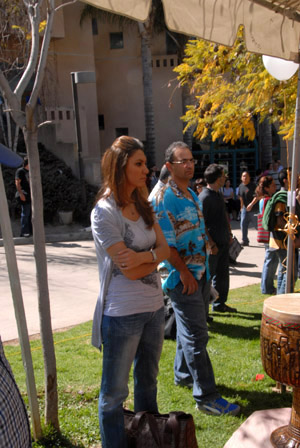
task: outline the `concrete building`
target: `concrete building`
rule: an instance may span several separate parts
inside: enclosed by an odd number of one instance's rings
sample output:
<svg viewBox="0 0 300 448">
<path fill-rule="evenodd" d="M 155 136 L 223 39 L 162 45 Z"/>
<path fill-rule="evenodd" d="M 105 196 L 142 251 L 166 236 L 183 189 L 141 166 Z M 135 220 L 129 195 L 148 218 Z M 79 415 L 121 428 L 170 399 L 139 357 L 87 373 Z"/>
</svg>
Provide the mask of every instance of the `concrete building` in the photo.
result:
<svg viewBox="0 0 300 448">
<path fill-rule="evenodd" d="M 143 79 L 141 59 L 141 41 L 136 24 L 124 27 L 102 23 L 98 20 L 89 18 L 79 23 L 85 3 L 77 2 L 59 10 L 56 15 L 48 59 L 47 70 L 41 95 L 40 119 L 50 120 L 50 124 L 41 128 L 39 139 L 45 146 L 70 166 L 75 174 L 79 174 L 79 164 L 72 90 L 71 73 L 84 71 L 95 72 L 96 83 L 77 84 L 79 119 L 84 177 L 88 182 L 98 185 L 100 181 L 100 156 L 118 135 L 127 134 L 145 140 L 144 106 L 143 99 Z M 156 155 L 156 165 L 160 168 L 163 163 L 165 149 L 173 140 L 181 140 L 183 127 L 180 117 L 182 113 L 181 90 L 176 88 L 176 75 L 172 70 L 178 63 L 177 56 L 167 45 L 166 33 L 161 33 L 153 39 L 152 55 L 153 75 L 153 94 L 155 121 Z"/>
</svg>

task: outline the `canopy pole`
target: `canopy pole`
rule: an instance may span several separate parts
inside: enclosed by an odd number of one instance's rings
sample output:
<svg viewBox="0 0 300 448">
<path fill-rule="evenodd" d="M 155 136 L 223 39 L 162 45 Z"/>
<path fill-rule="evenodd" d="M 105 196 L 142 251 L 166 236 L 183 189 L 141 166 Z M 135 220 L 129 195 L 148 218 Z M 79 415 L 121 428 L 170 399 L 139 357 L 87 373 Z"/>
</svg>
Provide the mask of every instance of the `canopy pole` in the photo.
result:
<svg viewBox="0 0 300 448">
<path fill-rule="evenodd" d="M 296 100 L 295 117 L 294 136 L 293 141 L 292 164 L 291 187 L 288 198 L 289 213 L 294 216 L 296 208 L 296 196 L 297 178 L 298 168 L 300 135 L 299 136 L 300 128 L 300 67 L 298 70 L 297 95 Z M 292 238 L 288 237 L 287 260 L 287 266 L 286 279 L 285 292 L 290 294 L 291 290 L 291 282 L 294 275 L 294 264 L 296 261 L 294 256 L 294 252 L 295 252 Z M 291 218 L 290 221 L 291 224 Z"/>
<path fill-rule="evenodd" d="M 2 232 L 8 270 L 13 301 L 19 337 L 22 355 L 23 364 L 26 375 L 26 383 L 30 409 L 34 439 L 40 439 L 42 435 L 39 410 L 35 380 L 31 353 L 24 307 L 21 288 L 18 268 L 10 221 L 7 201 L 2 173 L 1 164 L 0 165 L 0 224 Z"/>
</svg>

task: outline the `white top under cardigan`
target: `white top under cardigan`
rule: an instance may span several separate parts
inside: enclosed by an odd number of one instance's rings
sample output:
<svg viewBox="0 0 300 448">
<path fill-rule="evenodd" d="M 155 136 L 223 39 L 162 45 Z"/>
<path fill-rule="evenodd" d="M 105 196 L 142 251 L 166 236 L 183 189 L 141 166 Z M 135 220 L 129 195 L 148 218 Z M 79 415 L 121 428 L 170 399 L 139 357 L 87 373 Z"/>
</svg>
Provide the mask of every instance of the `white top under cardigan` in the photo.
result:
<svg viewBox="0 0 300 448">
<path fill-rule="evenodd" d="M 117 242 L 124 241 L 126 246 L 136 251 L 143 250 L 149 250 L 155 243 L 155 233 L 153 229 L 147 229 L 142 217 L 137 221 L 126 220 L 123 216 L 121 210 L 116 204 L 113 198 L 111 197 L 106 199 L 100 199 L 93 210 L 91 216 L 92 230 L 96 248 L 96 252 L 98 264 L 100 284 L 100 290 L 94 314 L 92 337 L 92 344 L 100 349 L 101 347 L 101 326 L 103 314 L 114 316 L 125 315 L 146 312 L 154 312 L 163 306 L 163 294 L 162 294 L 160 277 L 157 271 L 154 272 L 140 279 L 134 281 L 127 279 L 112 261 L 106 250 L 109 247 Z"/>
</svg>

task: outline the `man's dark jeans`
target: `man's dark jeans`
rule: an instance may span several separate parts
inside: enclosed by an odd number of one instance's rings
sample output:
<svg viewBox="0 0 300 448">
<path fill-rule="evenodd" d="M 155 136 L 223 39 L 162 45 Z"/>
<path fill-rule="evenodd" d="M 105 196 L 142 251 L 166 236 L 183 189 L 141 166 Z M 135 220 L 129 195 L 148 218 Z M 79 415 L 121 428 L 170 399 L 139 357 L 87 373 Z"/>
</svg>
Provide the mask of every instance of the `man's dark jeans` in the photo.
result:
<svg viewBox="0 0 300 448">
<path fill-rule="evenodd" d="M 213 305 L 213 309 L 217 310 L 218 307 L 224 304 L 227 300 L 228 293 L 229 289 L 229 244 L 222 245 L 218 245 L 218 253 L 215 255 L 209 255 L 209 267 L 212 280 L 212 284 L 219 294 L 219 298 Z"/>
</svg>

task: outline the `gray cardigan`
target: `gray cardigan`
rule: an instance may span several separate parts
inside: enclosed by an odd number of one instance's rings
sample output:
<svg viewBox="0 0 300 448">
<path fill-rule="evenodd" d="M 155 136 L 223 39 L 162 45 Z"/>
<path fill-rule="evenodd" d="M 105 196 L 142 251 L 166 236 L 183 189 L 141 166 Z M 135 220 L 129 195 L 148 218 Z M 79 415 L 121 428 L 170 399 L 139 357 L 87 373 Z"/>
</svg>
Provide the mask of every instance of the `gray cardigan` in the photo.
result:
<svg viewBox="0 0 300 448">
<path fill-rule="evenodd" d="M 123 219 L 121 210 L 117 205 L 112 196 L 106 199 L 100 199 L 92 211 L 91 216 L 91 224 L 92 232 L 95 244 L 99 275 L 100 289 L 94 313 L 92 333 L 92 345 L 100 349 L 101 350 L 102 339 L 101 332 L 101 328 L 104 304 L 105 299 L 112 274 L 113 264 L 112 260 L 105 249 L 111 245 L 109 232 L 108 232 L 106 241 L 100 241 L 98 233 L 101 226 L 105 225 L 111 228 L 118 227 L 122 236 L 125 234 L 125 224 Z"/>
</svg>

